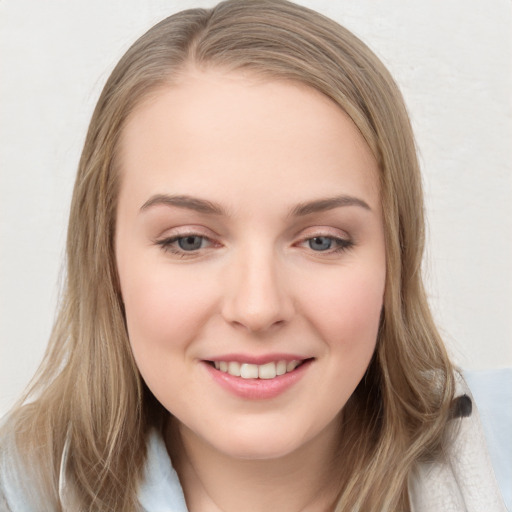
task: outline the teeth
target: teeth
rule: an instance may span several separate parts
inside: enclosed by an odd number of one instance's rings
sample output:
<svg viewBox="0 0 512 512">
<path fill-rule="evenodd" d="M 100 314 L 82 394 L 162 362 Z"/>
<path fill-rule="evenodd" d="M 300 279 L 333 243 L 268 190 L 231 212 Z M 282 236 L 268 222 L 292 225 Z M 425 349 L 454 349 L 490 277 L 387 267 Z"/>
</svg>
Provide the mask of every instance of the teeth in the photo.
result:
<svg viewBox="0 0 512 512">
<path fill-rule="evenodd" d="M 276 362 L 271 362 L 261 365 L 245 363 L 241 363 L 233 361 L 228 362 L 224 361 L 214 361 L 214 365 L 216 369 L 234 376 L 240 377 L 244 379 L 272 379 L 276 377 L 292 371 L 300 365 L 301 361 L 299 360 L 286 361 L 281 360 Z"/>
<path fill-rule="evenodd" d="M 253 379 L 258 378 L 258 366 L 253 364 L 242 364 L 240 370 L 240 376 L 245 379 Z"/>
<path fill-rule="evenodd" d="M 287 369 L 287 365 L 286 361 L 279 361 L 276 366 L 276 375 L 282 375 L 286 373 Z"/>
<path fill-rule="evenodd" d="M 228 365 L 227 372 L 232 375 L 236 376 L 240 376 L 241 374 L 241 367 L 240 363 L 236 362 L 229 362 Z"/>
<path fill-rule="evenodd" d="M 272 362 L 259 366 L 258 371 L 258 375 L 260 379 L 271 379 L 275 377 L 276 377 L 276 364 L 273 362 Z"/>
<path fill-rule="evenodd" d="M 294 360 L 291 361 L 287 363 L 286 371 L 289 372 L 293 371 L 298 365 L 300 361 Z"/>
</svg>

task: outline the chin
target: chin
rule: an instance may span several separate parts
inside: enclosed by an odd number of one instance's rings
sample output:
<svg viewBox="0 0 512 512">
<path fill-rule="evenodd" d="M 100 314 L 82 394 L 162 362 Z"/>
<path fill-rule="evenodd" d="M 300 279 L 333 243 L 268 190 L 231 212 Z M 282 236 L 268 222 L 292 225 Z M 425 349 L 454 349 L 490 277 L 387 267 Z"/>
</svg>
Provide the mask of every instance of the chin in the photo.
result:
<svg viewBox="0 0 512 512">
<path fill-rule="evenodd" d="M 268 439 L 268 436 L 265 441 L 244 440 L 240 439 L 236 440 L 232 439 L 228 446 L 216 448 L 223 451 L 226 455 L 236 459 L 247 460 L 269 460 L 283 458 L 297 450 L 300 444 L 291 443 L 289 439 Z"/>
<path fill-rule="evenodd" d="M 299 450 L 315 437 L 315 434 L 307 431 L 296 432 L 290 425 L 282 425 L 280 429 L 276 424 L 270 425 L 261 425 L 253 425 L 251 429 L 246 425 L 241 425 L 236 429 L 226 430 L 222 433 L 218 432 L 216 437 L 214 432 L 210 432 L 206 440 L 213 448 L 227 456 L 237 459 L 252 460 L 269 460 L 285 457 Z"/>
</svg>

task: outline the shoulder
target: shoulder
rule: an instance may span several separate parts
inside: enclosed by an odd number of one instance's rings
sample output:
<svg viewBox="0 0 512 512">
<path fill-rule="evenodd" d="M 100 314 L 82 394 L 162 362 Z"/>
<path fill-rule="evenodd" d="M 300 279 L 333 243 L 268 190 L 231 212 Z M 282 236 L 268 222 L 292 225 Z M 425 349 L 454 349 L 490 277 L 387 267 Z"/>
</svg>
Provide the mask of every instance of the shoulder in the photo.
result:
<svg viewBox="0 0 512 512">
<path fill-rule="evenodd" d="M 16 442 L 14 430 L 9 424 L 9 422 L 5 422 L 0 428 L 0 510 L 8 512 L 29 512 L 40 509 L 45 503 L 41 501 L 41 497 L 35 490 L 35 486 L 29 484 L 27 477 L 26 464 L 22 460 Z M 44 510 L 51 510 L 51 507 Z"/>
<path fill-rule="evenodd" d="M 448 512 L 477 512 L 483 510 L 487 512 L 507 512 L 500 495 L 489 456 L 478 412 L 475 406 L 471 393 L 462 376 L 456 373 L 456 388 L 450 437 L 447 443 L 444 461 L 425 462 L 418 464 L 410 480 L 409 489 L 414 512 L 432 512 L 442 510 Z"/>
<path fill-rule="evenodd" d="M 60 510 L 61 506 L 53 501 L 50 497 L 46 496 L 46 492 L 35 485 L 35 478 L 29 477 L 30 471 L 30 461 L 25 461 L 21 454 L 16 441 L 15 428 L 6 421 L 0 427 L 0 512 L 32 512 L 36 510 L 42 510 L 49 512 Z M 138 495 L 141 508 L 144 512 L 155 512 L 172 504 L 174 512 L 187 512 L 184 496 L 179 480 L 170 460 L 161 434 L 154 429 L 148 434 L 147 457 L 142 480 L 139 486 Z M 61 472 L 58 484 L 59 502 L 69 509 L 66 505 L 72 502 L 73 491 L 67 484 L 63 474 Z M 62 455 L 61 468 L 65 467 L 67 454 L 66 445 Z"/>
<path fill-rule="evenodd" d="M 162 436 L 157 430 L 154 429 L 149 432 L 147 448 L 147 457 L 142 480 L 139 488 L 138 495 L 139 502 L 145 512 L 154 512 L 163 510 L 165 506 L 173 505 L 173 512 L 187 512 L 186 504 L 183 491 L 177 474 L 173 467 Z"/>
<path fill-rule="evenodd" d="M 54 482 L 50 476 L 55 472 L 47 454 L 51 452 L 51 445 L 47 437 L 30 434 L 38 431 L 26 425 L 32 426 L 30 420 L 30 404 L 15 409 L 12 413 L 2 420 L 0 428 L 0 502 L 4 508 L 0 511 L 17 512 L 32 512 L 36 510 L 43 510 L 47 512 L 61 510 L 57 488 L 58 482 Z"/>
</svg>

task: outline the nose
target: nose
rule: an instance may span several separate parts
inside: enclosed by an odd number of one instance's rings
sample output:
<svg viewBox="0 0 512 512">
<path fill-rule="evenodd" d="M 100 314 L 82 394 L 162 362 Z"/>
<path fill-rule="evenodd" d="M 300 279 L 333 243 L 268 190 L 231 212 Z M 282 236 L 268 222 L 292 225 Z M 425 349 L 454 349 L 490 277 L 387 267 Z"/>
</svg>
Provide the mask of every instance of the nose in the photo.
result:
<svg viewBox="0 0 512 512">
<path fill-rule="evenodd" d="M 289 322 L 294 313 L 294 302 L 283 272 L 280 269 L 278 258 L 271 250 L 249 250 L 238 255 L 236 261 L 232 262 L 225 276 L 225 291 L 222 309 L 222 314 L 225 320 L 236 327 L 241 327 L 251 332 L 258 333 L 265 332 Z"/>
</svg>

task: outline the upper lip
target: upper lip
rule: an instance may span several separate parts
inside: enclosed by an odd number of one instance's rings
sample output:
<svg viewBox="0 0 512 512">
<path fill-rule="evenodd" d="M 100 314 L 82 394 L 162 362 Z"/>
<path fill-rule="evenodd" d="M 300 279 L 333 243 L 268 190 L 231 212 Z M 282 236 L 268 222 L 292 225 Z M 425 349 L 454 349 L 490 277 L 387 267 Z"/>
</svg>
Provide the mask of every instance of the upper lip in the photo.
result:
<svg viewBox="0 0 512 512">
<path fill-rule="evenodd" d="M 226 354 L 209 357 L 203 360 L 213 362 L 218 361 L 246 363 L 250 364 L 261 365 L 272 362 L 283 361 L 289 362 L 294 360 L 298 361 L 302 361 L 307 359 L 311 359 L 311 357 L 302 355 L 286 353 L 280 353 L 259 355 L 249 354 L 232 353 L 230 354 Z"/>
</svg>

